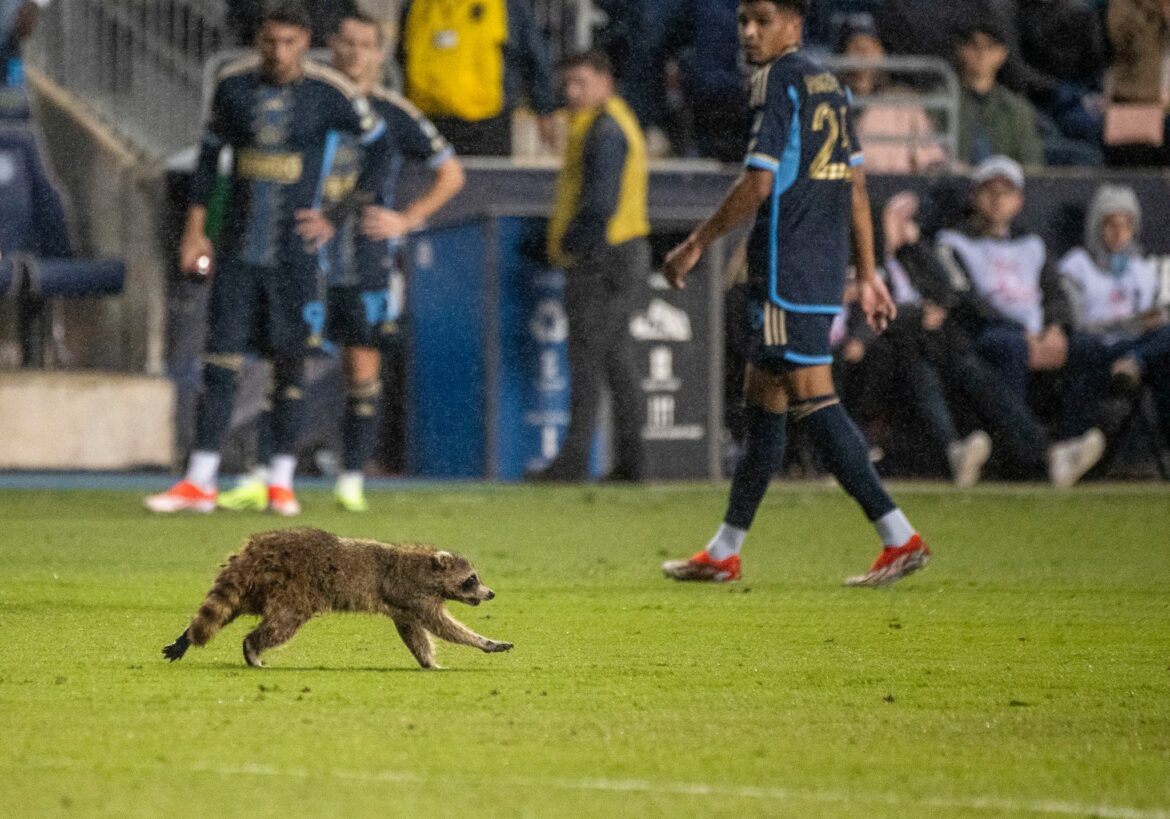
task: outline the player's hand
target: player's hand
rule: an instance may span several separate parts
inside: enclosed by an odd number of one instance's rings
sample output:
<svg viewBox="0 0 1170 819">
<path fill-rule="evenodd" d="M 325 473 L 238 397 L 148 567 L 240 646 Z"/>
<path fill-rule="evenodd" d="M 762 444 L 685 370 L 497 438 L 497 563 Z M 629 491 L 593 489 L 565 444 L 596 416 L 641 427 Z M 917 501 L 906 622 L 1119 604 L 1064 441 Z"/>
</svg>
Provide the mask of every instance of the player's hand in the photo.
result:
<svg viewBox="0 0 1170 819">
<path fill-rule="evenodd" d="M 379 241 L 399 239 L 407 234 L 417 226 L 406 215 L 401 212 L 386 208 L 372 205 L 363 208 L 360 229 L 362 234 L 370 239 Z"/>
<path fill-rule="evenodd" d="M 213 247 L 211 242 L 202 231 L 193 231 L 189 230 L 184 232 L 180 245 L 180 271 L 185 274 L 204 276 L 210 275 L 213 264 Z"/>
<path fill-rule="evenodd" d="M 881 334 L 896 317 L 897 313 L 896 306 L 884 282 L 875 275 L 858 283 L 861 308 L 871 329 L 877 333 Z"/>
<path fill-rule="evenodd" d="M 669 252 L 664 260 L 663 273 L 669 284 L 676 289 L 684 289 L 686 276 L 702 256 L 703 248 L 690 237 Z"/>
<path fill-rule="evenodd" d="M 295 230 L 305 243 L 316 249 L 320 249 L 332 239 L 336 231 L 335 227 L 324 215 L 320 209 L 300 209 L 294 212 L 296 223 Z"/>
</svg>

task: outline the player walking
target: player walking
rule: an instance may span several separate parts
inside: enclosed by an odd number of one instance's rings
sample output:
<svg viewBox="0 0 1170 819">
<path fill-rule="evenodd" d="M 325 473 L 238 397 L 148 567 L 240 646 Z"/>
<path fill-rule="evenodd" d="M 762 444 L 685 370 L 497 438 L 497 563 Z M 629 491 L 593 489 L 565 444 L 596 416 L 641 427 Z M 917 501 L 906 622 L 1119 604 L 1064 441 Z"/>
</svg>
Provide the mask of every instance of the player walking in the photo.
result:
<svg viewBox="0 0 1170 819">
<path fill-rule="evenodd" d="M 868 447 L 834 393 L 828 333 L 834 316 L 839 312 L 851 248 L 863 309 L 869 322 L 879 333 L 895 315 L 895 305 L 875 269 L 871 218 L 860 149 L 852 128 L 849 96 L 835 77 L 799 50 L 808 0 L 744 0 L 739 7 L 739 36 L 748 62 L 759 67 L 752 84 L 753 133 L 743 173 L 714 214 L 666 257 L 664 274 L 679 289 L 709 243 L 755 215 L 749 242 L 749 294 L 753 350 L 746 376 L 746 438 L 744 452 L 734 474 L 726 517 L 705 550 L 688 559 L 668 561 L 662 566 L 666 575 L 679 580 L 732 581 L 740 578 L 740 549 L 773 474 L 782 464 L 789 418 L 807 429 L 832 473 L 873 522 L 884 548 L 866 575 L 848 579 L 846 585 L 873 586 L 889 584 L 926 565 L 930 550 L 883 488 L 868 456 Z"/>
<path fill-rule="evenodd" d="M 330 41 L 334 68 L 346 76 L 386 125 L 384 152 L 374 158 L 385 167 L 385 174 L 358 187 L 358 179 L 367 180 L 366 155 L 357 136 L 341 135 L 332 172 L 324 184 L 324 215 L 341 219 L 340 230 L 321 255 L 328 283 L 325 337 L 340 346 L 347 393 L 342 433 L 343 445 L 342 470 L 335 487 L 335 498 L 343 510 L 366 511 L 363 468 L 374 449 L 381 392 L 381 344 L 399 333 L 405 281 L 398 263 L 400 247 L 407 233 L 419 227 L 460 190 L 464 182 L 463 166 L 432 124 L 408 100 L 378 85 L 386 52 L 381 26 L 373 19 L 356 13 L 345 17 Z M 267 465 L 273 441 L 271 413 L 263 413 L 259 421 L 258 468 L 238 486 L 219 495 L 219 506 L 237 510 L 264 509 L 272 475 Z M 401 211 L 395 209 L 397 179 L 404 160 L 424 161 L 435 173 L 431 186 Z"/>
<path fill-rule="evenodd" d="M 368 104 L 340 74 L 306 60 L 311 22 L 300 4 L 287 1 L 267 11 L 256 39 L 259 54 L 230 65 L 221 72 L 190 192 L 190 205 L 180 251 L 181 270 L 193 273 L 207 268 L 215 255 L 209 307 L 209 331 L 203 370 L 203 391 L 197 412 L 195 447 L 184 479 L 166 492 L 146 498 L 145 506 L 153 512 L 213 511 L 217 500 L 216 483 L 222 438 L 230 420 L 237 379 L 247 351 L 258 351 L 272 360 L 274 378 L 274 452 L 267 506 L 281 515 L 296 515 L 300 508 L 292 490 L 296 439 L 301 425 L 304 358 L 311 335 L 320 335 L 321 310 L 311 308 L 319 297 L 317 248 L 329 237 L 320 218 L 321 182 L 330 170 L 333 151 L 330 132 L 352 133 L 371 146 L 380 146 L 384 125 L 370 110 Z M 230 145 L 234 154 L 225 222 L 218 247 L 214 251 L 205 231 L 207 205 L 213 189 L 221 150 Z"/>
</svg>

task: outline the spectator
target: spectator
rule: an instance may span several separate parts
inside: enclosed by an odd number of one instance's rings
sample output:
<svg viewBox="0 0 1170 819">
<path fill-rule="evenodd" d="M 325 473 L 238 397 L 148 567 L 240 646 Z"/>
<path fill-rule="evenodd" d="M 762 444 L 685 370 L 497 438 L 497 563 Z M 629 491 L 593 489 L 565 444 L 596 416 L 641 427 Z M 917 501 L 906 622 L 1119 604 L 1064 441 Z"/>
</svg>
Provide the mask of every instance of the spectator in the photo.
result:
<svg viewBox="0 0 1170 819">
<path fill-rule="evenodd" d="M 311 47 L 318 48 L 326 46 L 331 35 L 336 32 L 343 18 L 357 14 L 359 10 L 355 0 L 305 0 L 304 4 L 312 21 L 311 38 Z M 239 46 L 250 47 L 253 43 L 261 23 L 267 3 L 263 0 L 229 0 L 227 7 L 227 18 L 229 27 L 236 33 L 236 41 Z"/>
<path fill-rule="evenodd" d="M 638 287 L 649 270 L 646 148 L 637 120 L 625 102 L 614 94 L 614 81 L 607 55 L 596 50 L 571 57 L 564 63 L 565 99 L 570 112 L 569 137 L 549 226 L 548 245 L 550 259 L 566 268 L 565 307 L 569 323 L 568 352 L 571 381 L 570 420 L 560 452 L 550 466 L 532 476 L 535 480 L 576 481 L 587 479 L 590 447 L 603 378 L 609 383 L 614 403 L 615 449 L 618 459 L 609 477 L 619 480 L 640 480 L 642 473 L 642 403 L 628 324 L 638 298 Z"/>
<path fill-rule="evenodd" d="M 684 64 L 687 92 L 693 116 L 693 126 L 697 150 L 700 155 L 731 163 L 741 161 L 751 128 L 746 67 L 740 62 L 737 18 L 738 0 L 691 0 L 692 8 L 688 15 L 694 27 Z"/>
<path fill-rule="evenodd" d="M 21 43 L 35 30 L 41 9 L 49 4 L 50 0 L 0 0 L 0 85 L 13 81 L 9 77 L 9 60 L 19 59 Z"/>
<path fill-rule="evenodd" d="M 1117 166 L 1160 166 L 1170 164 L 1170 119 L 1166 115 L 1170 97 L 1164 67 L 1170 47 L 1170 3 L 1165 0 L 1111 0 L 1108 11 L 1109 38 L 1113 49 L 1111 103 L 1106 126 L 1107 162 Z"/>
<path fill-rule="evenodd" d="M 848 385 L 843 392 L 851 413 L 856 405 L 859 421 L 878 415 L 884 407 L 894 407 L 897 415 L 911 415 L 911 423 L 924 434 L 913 436 L 913 445 L 919 455 L 930 457 L 943 453 L 955 484 L 964 488 L 976 484 L 991 451 L 991 438 L 981 429 L 961 437 L 946 400 L 946 387 L 938 363 L 944 356 L 940 347 L 946 343 L 943 329 L 950 286 L 922 237 L 916 217 L 919 200 L 915 194 L 906 191 L 893 197 L 883 210 L 882 220 L 886 278 L 897 307 L 897 316 L 884 333 L 875 336 L 862 321 L 851 321 L 850 336 L 841 346 L 842 372 Z"/>
<path fill-rule="evenodd" d="M 864 98 L 877 95 L 879 99 L 858 101 L 859 114 L 855 122 L 858 137 L 864 147 L 868 170 L 880 173 L 914 173 L 943 166 L 947 160 L 946 152 L 936 138 L 933 126 L 925 110 L 913 102 L 911 89 L 891 85 L 887 76 L 875 67 L 849 71 L 844 80 L 854 95 Z M 871 15 L 863 14 L 849 17 L 842 28 L 836 51 L 848 58 L 877 62 L 886 57 L 886 51 L 879 38 Z"/>
<path fill-rule="evenodd" d="M 1043 147 L 1036 130 L 1035 113 L 1028 101 L 1000 85 L 995 78 L 1009 55 L 1002 35 L 991 23 L 977 22 L 967 27 L 959 36 L 957 42 L 957 58 L 961 84 L 959 114 L 959 160 L 975 165 L 994 155 L 1005 155 L 1025 165 L 1043 165 Z"/>
<path fill-rule="evenodd" d="M 1058 267 L 1074 290 L 1077 326 L 1092 339 L 1092 362 L 1089 391 L 1103 394 L 1108 377 L 1127 393 L 1143 382 L 1150 387 L 1164 439 L 1170 441 L 1170 317 L 1165 306 L 1158 303 L 1160 281 L 1157 261 L 1146 257 L 1136 238 L 1141 225 L 1141 207 L 1132 188 L 1104 184 L 1096 194 L 1086 218 L 1084 245 L 1068 252 Z"/>
<path fill-rule="evenodd" d="M 399 45 L 407 98 L 429 118 L 460 155 L 509 156 L 512 151 L 512 114 L 525 93 L 537 116 L 537 125 L 545 145 L 556 145 L 555 98 L 552 69 L 542 31 L 538 28 L 530 4 L 522 0 L 409 0 L 404 4 Z"/>
<path fill-rule="evenodd" d="M 1026 402 L 1031 374 L 1042 372 L 1076 375 L 1087 360 L 1090 348 L 1083 334 L 1070 334 L 1073 312 L 1059 275 L 1049 262 L 1044 244 L 1038 236 L 1012 234 L 1013 223 L 1024 205 L 1024 176 L 1019 164 L 1004 156 L 993 156 L 975 168 L 974 217 L 958 229 L 941 231 L 938 237 L 940 255 L 955 284 L 956 300 L 948 318 L 973 337 L 976 352 L 999 372 L 1002 381 L 996 388 Z M 1092 468 L 1104 453 L 1104 435 L 1092 425 L 1093 406 L 1077 389 L 1084 385 L 1072 377 L 1062 398 L 1055 436 L 1063 441 L 1047 449 L 1048 478 L 1057 486 L 1070 486 Z"/>
</svg>

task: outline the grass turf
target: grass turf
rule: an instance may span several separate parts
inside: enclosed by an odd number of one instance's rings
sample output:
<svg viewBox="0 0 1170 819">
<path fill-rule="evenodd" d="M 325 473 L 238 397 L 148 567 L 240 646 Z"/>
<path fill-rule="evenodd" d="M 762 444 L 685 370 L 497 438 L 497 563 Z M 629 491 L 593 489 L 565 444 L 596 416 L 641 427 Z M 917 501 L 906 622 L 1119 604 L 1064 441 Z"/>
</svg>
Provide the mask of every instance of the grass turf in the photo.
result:
<svg viewBox="0 0 1170 819">
<path fill-rule="evenodd" d="M 471 486 L 375 494 L 370 515 L 346 516 L 333 510 L 325 492 L 306 493 L 303 523 L 353 535 L 431 542 L 470 555 L 499 598 L 476 610 L 452 604 L 452 612 L 478 632 L 517 644 L 509 654 L 493 655 L 439 643 L 440 672 L 419 672 L 389 623 L 372 617 L 333 615 L 311 622 L 260 671 L 243 666 L 239 644 L 251 623 L 240 621 L 176 664 L 164 663 L 158 650 L 182 630 L 208 588 L 218 561 L 249 533 L 279 524 L 254 513 L 160 519 L 140 511 L 138 495 L 124 492 L 0 492 L 0 815 L 210 816 L 391 815 L 753 815 L 846 816 L 1087 814 L 1142 817 L 1170 815 L 1170 498 L 1163 488 L 1092 487 L 1068 493 L 1014 487 L 961 494 L 908 485 L 896 494 L 936 549 L 928 571 L 880 591 L 840 588 L 841 577 L 864 569 L 876 550 L 861 516 L 838 490 L 774 486 L 748 542 L 744 582 L 727 587 L 676 584 L 660 578 L 658 563 L 698 548 L 723 513 L 725 486 L 580 489 Z"/>
</svg>

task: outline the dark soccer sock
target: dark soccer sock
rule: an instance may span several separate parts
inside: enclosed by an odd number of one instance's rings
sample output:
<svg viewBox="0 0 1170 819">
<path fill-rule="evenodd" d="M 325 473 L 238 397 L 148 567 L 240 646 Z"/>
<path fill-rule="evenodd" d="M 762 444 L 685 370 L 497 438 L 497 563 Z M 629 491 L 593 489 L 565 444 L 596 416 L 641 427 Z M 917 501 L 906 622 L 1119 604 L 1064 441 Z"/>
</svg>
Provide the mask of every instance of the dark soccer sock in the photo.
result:
<svg viewBox="0 0 1170 819">
<path fill-rule="evenodd" d="M 225 356 L 207 360 L 203 368 L 203 389 L 198 403 L 196 427 L 195 450 L 209 452 L 219 452 L 223 437 L 230 422 L 237 380 L 242 361 L 237 364 L 234 358 Z"/>
<path fill-rule="evenodd" d="M 896 505 L 886 492 L 869 458 L 867 445 L 862 435 L 834 395 L 805 400 L 792 408 L 794 423 L 802 423 L 808 431 L 831 472 L 848 494 L 860 505 L 871 522 L 876 521 L 895 509 Z"/>
<path fill-rule="evenodd" d="M 305 413 L 303 396 L 304 363 L 302 358 L 281 358 L 273 361 L 273 380 L 274 384 L 271 428 L 272 432 L 271 441 L 272 453 L 276 455 L 284 454 L 295 455 L 297 440 L 301 430 Z"/>
<path fill-rule="evenodd" d="M 343 469 L 348 472 L 360 472 L 371 454 L 375 444 L 378 414 L 381 392 L 381 382 L 376 379 L 352 385 L 348 390 L 343 428 Z"/>
<path fill-rule="evenodd" d="M 728 507 L 724 520 L 729 525 L 745 530 L 749 529 L 774 473 L 780 468 L 783 460 L 786 441 L 787 415 L 771 413 L 758 406 L 748 406 L 744 414 L 745 432 L 744 451 L 734 473 Z"/>
</svg>

